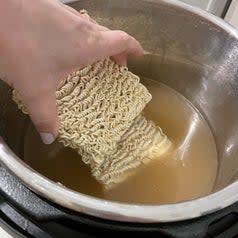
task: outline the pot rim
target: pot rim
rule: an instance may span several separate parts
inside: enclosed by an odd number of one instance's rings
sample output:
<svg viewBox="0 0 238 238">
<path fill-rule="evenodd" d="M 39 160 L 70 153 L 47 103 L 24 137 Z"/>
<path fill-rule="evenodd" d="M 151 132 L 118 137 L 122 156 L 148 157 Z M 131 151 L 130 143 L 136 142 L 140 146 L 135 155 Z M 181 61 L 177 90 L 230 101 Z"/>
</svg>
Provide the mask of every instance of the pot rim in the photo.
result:
<svg viewBox="0 0 238 238">
<path fill-rule="evenodd" d="M 83 194 L 69 189 L 61 184 L 52 181 L 39 173 L 30 167 L 18 157 L 13 152 L 6 144 L 0 136 L 0 163 L 5 167 L 9 169 L 11 173 L 18 177 L 28 188 L 45 198 L 46 198 L 62 206 L 78 212 L 106 219 L 121 221 L 145 223 L 164 222 L 171 222 L 185 220 L 194 218 L 214 212 L 230 205 L 238 200 L 238 180 L 221 190 L 210 195 L 189 201 L 171 204 L 159 205 L 148 205 L 130 204 L 106 200 Z"/>
<path fill-rule="evenodd" d="M 0 163 L 7 168 L 25 184 L 25 185 L 38 194 L 66 208 L 86 214 L 106 219 L 121 221 L 125 221 L 145 223 L 164 222 L 170 222 L 190 219 L 211 213 L 226 207 L 234 203 L 238 200 L 238 181 L 236 181 L 224 188 L 212 194 L 196 199 L 178 203 L 161 205 L 148 205 L 130 204 L 106 200 L 97 198 L 74 191 L 45 177 L 30 167 L 15 154 L 13 152 L 0 136 Z M 193 14 L 198 15 L 223 29 L 229 34 L 238 40 L 238 33 L 233 27 L 226 23 L 221 19 L 200 9 L 190 6 L 176 0 L 161 0 L 161 2 L 181 8 L 188 11 Z M 67 3 L 75 2 L 79 0 L 66 0 L 60 2 Z M 156 0 L 145 0 L 149 2 L 156 2 Z"/>
</svg>

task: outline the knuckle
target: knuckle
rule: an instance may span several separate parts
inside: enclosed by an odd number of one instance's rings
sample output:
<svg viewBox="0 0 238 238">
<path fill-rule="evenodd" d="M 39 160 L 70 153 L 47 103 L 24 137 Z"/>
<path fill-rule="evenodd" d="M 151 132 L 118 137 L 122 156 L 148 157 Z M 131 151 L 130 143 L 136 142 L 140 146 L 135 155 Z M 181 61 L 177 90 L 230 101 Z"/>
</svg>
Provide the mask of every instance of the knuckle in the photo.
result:
<svg viewBox="0 0 238 238">
<path fill-rule="evenodd" d="M 125 43 L 129 41 L 130 37 L 126 32 L 122 31 L 118 31 L 118 36 L 121 41 L 125 42 Z"/>
</svg>

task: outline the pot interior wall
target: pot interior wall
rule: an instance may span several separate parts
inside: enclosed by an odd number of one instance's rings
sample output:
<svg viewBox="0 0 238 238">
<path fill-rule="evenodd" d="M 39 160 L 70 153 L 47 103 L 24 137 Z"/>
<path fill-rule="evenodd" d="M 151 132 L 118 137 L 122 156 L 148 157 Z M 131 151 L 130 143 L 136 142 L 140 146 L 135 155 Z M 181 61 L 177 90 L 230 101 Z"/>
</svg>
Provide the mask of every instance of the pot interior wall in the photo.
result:
<svg viewBox="0 0 238 238">
<path fill-rule="evenodd" d="M 238 178 L 238 161 L 237 157 L 238 143 L 238 111 L 238 39 L 227 32 L 220 26 L 209 21 L 194 13 L 189 13 L 181 8 L 175 8 L 162 1 L 123 0 L 119 1 L 115 0 L 79 0 L 70 5 L 78 10 L 85 9 L 100 23 L 112 29 L 120 29 L 126 31 L 135 37 L 142 45 L 148 54 L 140 59 L 130 58 L 128 65 L 130 70 L 139 75 L 157 80 L 173 88 L 185 96 L 202 114 L 210 126 L 216 142 L 219 160 L 219 170 L 214 191 L 224 187 Z M 19 111 L 11 100 L 11 89 L 5 84 L 0 81 L 0 134 L 12 149 L 22 158 L 24 157 L 23 150 L 23 140 L 26 127 L 31 121 Z"/>
</svg>

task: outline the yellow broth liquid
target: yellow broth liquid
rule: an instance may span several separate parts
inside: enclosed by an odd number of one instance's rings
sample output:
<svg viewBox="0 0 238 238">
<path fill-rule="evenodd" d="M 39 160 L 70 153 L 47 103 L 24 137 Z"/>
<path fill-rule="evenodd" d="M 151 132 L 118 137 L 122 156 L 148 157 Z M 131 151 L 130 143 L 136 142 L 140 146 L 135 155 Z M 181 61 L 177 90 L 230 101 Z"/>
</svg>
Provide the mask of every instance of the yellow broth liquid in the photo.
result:
<svg viewBox="0 0 238 238">
<path fill-rule="evenodd" d="M 199 112 L 181 95 L 172 89 L 164 85 L 150 79 L 142 78 L 141 81 L 148 89 L 153 97 L 151 101 L 146 107 L 144 111 L 146 117 L 158 124 L 173 143 L 173 152 L 167 153 L 163 157 L 156 159 L 145 165 L 140 166 L 128 179 L 109 190 L 105 190 L 102 185 L 95 180 L 91 175 L 89 167 L 82 162 L 80 157 L 76 152 L 71 149 L 63 147 L 60 143 L 56 142 L 51 145 L 44 145 L 32 125 L 30 125 L 25 137 L 24 160 L 33 168 L 42 174 L 56 182 L 58 182 L 67 187 L 82 193 L 105 199 L 130 203 L 159 204 L 172 203 L 197 198 L 209 194 L 212 190 L 215 181 L 217 169 L 217 152 L 213 137 L 209 127 Z"/>
</svg>

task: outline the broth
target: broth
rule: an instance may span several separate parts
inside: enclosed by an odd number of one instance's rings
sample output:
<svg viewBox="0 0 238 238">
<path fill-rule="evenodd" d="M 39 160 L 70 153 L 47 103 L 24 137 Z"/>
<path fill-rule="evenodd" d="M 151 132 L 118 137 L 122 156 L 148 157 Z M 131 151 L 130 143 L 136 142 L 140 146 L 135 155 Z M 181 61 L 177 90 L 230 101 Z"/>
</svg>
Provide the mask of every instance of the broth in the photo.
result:
<svg viewBox="0 0 238 238">
<path fill-rule="evenodd" d="M 32 125 L 29 126 L 25 138 L 24 159 L 29 165 L 42 174 L 51 179 L 62 184 L 67 187 L 82 193 L 106 199 L 130 203 L 159 204 L 172 203 L 192 199 L 209 194 L 212 190 L 215 181 L 217 170 L 217 152 L 213 136 L 208 125 L 200 113 L 181 95 L 169 87 L 155 81 L 145 78 L 141 78 L 142 82 L 148 89 L 151 93 L 153 97 L 151 101 L 146 107 L 144 111 L 147 118 L 152 120 L 160 126 L 173 143 L 175 149 L 173 153 L 168 153 L 158 160 L 153 160 L 149 164 L 140 166 L 134 174 L 122 183 L 107 191 L 91 176 L 89 168 L 81 160 L 79 155 L 71 149 L 63 147 L 60 143 L 56 142 L 51 145 L 44 145 Z"/>
</svg>

